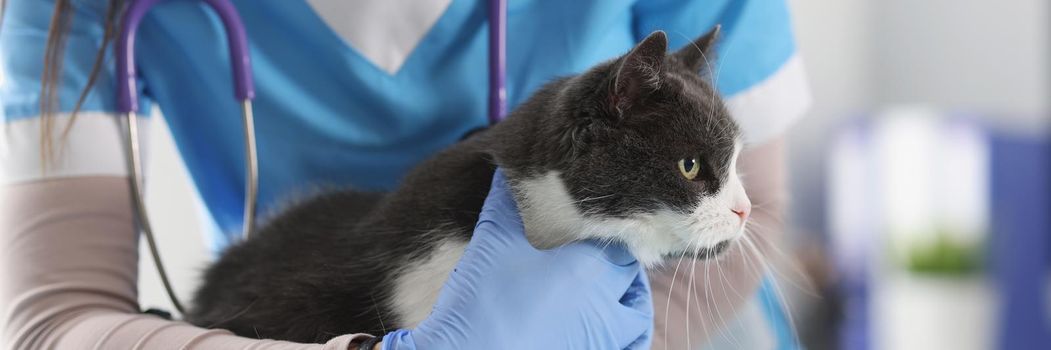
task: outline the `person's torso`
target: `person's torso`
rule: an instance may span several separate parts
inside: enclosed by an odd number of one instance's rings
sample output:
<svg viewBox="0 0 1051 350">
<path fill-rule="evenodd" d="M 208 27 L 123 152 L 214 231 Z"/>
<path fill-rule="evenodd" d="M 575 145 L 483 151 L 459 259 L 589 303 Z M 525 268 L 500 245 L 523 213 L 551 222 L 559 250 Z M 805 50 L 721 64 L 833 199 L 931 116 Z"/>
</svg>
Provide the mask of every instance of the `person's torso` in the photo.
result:
<svg viewBox="0 0 1051 350">
<path fill-rule="evenodd" d="M 355 6 L 322 1 L 255 0 L 236 2 L 249 36 L 257 94 L 254 105 L 260 164 L 260 211 L 265 213 L 279 203 L 323 188 L 344 187 L 378 190 L 391 189 L 408 169 L 429 155 L 458 140 L 466 131 L 486 125 L 488 36 L 486 2 L 478 0 L 439 0 L 399 5 L 372 6 L 350 16 Z M 224 232 L 239 231 L 243 196 L 243 148 L 239 106 L 234 99 L 224 33 L 217 17 L 202 2 L 167 2 L 152 10 L 140 28 L 136 55 L 147 93 L 163 112 L 185 162 L 207 206 Z M 508 13 L 507 55 L 508 95 L 511 107 L 527 99 L 531 92 L 553 78 L 575 73 L 629 50 L 636 40 L 632 32 L 631 1 L 526 1 L 511 1 Z M 390 15 L 393 10 L 405 11 L 406 19 Z M 339 25 L 357 19 L 363 24 Z M 360 17 L 386 16 L 379 21 Z"/>
</svg>

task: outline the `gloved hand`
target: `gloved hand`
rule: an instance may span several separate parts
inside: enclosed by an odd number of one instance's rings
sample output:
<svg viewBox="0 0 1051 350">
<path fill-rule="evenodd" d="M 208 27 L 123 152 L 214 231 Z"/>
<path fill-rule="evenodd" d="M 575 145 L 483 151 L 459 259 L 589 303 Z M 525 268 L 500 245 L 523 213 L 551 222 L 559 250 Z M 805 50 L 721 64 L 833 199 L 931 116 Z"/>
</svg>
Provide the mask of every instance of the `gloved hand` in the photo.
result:
<svg viewBox="0 0 1051 350">
<path fill-rule="evenodd" d="M 383 338 L 382 348 L 386 350 L 481 349 L 649 349 L 652 332 L 652 303 L 647 278 L 637 261 L 620 246 L 601 248 L 593 242 L 576 243 L 548 251 L 537 250 L 527 242 L 516 205 L 498 168 L 472 238 L 464 254 L 443 287 L 430 316 L 414 329 L 393 331 Z"/>
</svg>

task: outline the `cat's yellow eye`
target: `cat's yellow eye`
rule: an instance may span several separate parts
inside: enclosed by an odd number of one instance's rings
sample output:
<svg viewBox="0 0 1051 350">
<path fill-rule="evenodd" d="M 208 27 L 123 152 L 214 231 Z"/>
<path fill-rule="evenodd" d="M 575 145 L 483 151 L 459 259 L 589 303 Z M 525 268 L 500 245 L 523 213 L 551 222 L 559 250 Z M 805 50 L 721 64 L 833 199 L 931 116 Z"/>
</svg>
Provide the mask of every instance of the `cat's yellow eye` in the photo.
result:
<svg viewBox="0 0 1051 350">
<path fill-rule="evenodd" d="M 691 158 L 687 159 L 683 159 L 679 160 L 678 165 L 680 171 L 683 176 L 688 180 L 692 180 L 696 178 L 699 172 L 700 165 L 696 158 Z"/>
</svg>

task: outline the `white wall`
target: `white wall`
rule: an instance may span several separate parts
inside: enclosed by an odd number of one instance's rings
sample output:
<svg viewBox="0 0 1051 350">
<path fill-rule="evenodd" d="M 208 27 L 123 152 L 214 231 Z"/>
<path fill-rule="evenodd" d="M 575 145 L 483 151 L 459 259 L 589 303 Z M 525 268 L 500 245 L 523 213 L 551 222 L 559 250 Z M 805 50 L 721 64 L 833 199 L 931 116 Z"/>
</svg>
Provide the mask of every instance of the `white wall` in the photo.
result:
<svg viewBox="0 0 1051 350">
<path fill-rule="evenodd" d="M 828 145 L 828 132 L 846 115 L 860 114 L 870 109 L 873 103 L 870 90 L 870 44 L 867 40 L 871 26 L 869 0 L 794 0 L 790 2 L 799 48 L 806 66 L 814 103 L 806 117 L 789 131 L 791 203 L 805 203 L 809 205 L 790 205 L 789 209 L 795 228 L 807 234 L 815 234 L 823 229 L 824 197 L 824 160 L 822 155 Z"/>
<path fill-rule="evenodd" d="M 1017 118 L 1048 118 L 1051 93 L 1051 3 L 1045 0 L 1018 0 L 1002 1 L 980 0 L 892 0 L 874 1 L 852 0 L 790 0 L 800 48 L 806 61 L 815 97 L 812 119 L 802 124 L 817 124 L 840 115 L 879 106 L 907 103 L 935 104 L 945 108 L 974 110 Z"/>
<path fill-rule="evenodd" d="M 978 0 L 884 0 L 873 3 L 871 17 L 873 30 L 870 34 L 873 58 L 870 69 L 876 79 L 872 79 L 874 96 L 878 104 L 929 103 L 952 108 L 962 108 L 995 114 L 1018 121 L 1034 118 L 1046 118 L 1051 94 L 1051 63 L 1049 52 L 1051 28 L 1048 24 L 1050 3 L 1045 0 L 1020 0 L 1000 1 Z"/>
</svg>

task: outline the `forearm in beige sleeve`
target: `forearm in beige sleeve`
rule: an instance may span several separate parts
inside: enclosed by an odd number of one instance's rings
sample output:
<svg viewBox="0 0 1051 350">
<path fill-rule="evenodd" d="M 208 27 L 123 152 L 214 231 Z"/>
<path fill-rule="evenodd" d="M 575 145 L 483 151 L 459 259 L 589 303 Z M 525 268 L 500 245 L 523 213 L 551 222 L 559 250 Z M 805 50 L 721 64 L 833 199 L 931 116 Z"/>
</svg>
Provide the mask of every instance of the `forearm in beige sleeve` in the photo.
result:
<svg viewBox="0 0 1051 350">
<path fill-rule="evenodd" d="M 754 295 L 765 270 L 758 254 L 769 256 L 771 245 L 778 241 L 783 233 L 783 212 L 786 195 L 786 184 L 784 140 L 778 139 L 742 152 L 739 159 L 739 167 L 746 190 L 753 204 L 752 214 L 746 227 L 747 242 L 739 241 L 716 261 L 695 261 L 688 258 L 681 262 L 672 261 L 660 268 L 649 271 L 655 312 L 655 325 L 653 349 L 687 349 L 687 343 L 697 348 L 719 332 L 721 327 L 735 319 L 734 311 L 741 309 L 744 302 Z"/>
<path fill-rule="evenodd" d="M 3 330 L 2 348 L 25 349 L 347 349 L 356 336 L 348 335 L 338 337 L 325 344 L 302 344 L 238 337 L 226 331 L 198 328 L 183 322 L 171 321 L 140 313 L 137 302 L 138 239 L 134 228 L 127 179 L 120 177 L 80 177 L 37 181 L 4 186 L 0 191 L 0 314 Z"/>
</svg>

